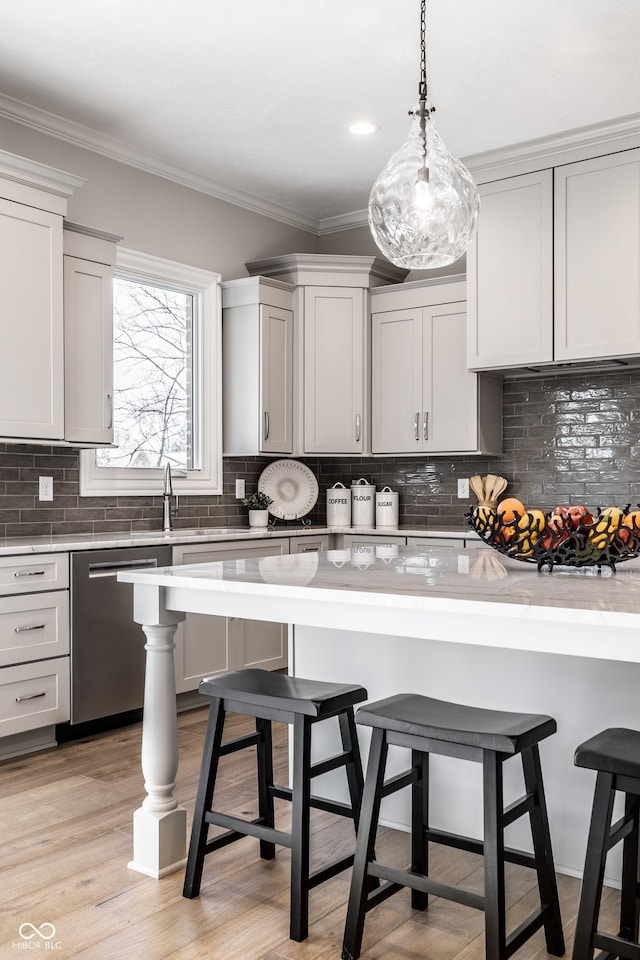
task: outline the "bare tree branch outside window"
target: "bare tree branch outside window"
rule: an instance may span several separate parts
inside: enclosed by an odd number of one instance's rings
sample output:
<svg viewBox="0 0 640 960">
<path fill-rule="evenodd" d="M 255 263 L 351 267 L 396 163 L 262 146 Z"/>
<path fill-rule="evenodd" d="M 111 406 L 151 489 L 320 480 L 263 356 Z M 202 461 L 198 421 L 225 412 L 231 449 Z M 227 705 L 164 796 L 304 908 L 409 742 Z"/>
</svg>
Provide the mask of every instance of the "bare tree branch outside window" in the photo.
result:
<svg viewBox="0 0 640 960">
<path fill-rule="evenodd" d="M 114 430 L 117 447 L 96 451 L 96 462 L 99 467 L 149 468 L 161 466 L 168 460 L 176 467 L 193 469 L 193 409 L 192 386 L 194 297 L 187 293 L 133 280 L 115 278 L 114 286 Z"/>
</svg>

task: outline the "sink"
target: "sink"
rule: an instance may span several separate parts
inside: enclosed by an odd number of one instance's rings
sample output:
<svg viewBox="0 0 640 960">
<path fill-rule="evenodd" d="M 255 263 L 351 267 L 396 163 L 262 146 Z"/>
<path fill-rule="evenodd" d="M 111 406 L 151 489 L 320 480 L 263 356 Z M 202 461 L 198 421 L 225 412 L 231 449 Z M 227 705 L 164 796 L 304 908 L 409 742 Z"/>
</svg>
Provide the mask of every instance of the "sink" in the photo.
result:
<svg viewBox="0 0 640 960">
<path fill-rule="evenodd" d="M 241 528 L 237 527 L 231 528 L 216 527 L 206 528 L 199 528 L 179 528 L 168 531 L 157 530 L 143 531 L 136 531 L 128 535 L 133 539 L 170 539 L 180 537 L 186 537 L 206 535 L 211 536 L 231 534 L 236 534 L 247 530 L 249 528 Z"/>
</svg>

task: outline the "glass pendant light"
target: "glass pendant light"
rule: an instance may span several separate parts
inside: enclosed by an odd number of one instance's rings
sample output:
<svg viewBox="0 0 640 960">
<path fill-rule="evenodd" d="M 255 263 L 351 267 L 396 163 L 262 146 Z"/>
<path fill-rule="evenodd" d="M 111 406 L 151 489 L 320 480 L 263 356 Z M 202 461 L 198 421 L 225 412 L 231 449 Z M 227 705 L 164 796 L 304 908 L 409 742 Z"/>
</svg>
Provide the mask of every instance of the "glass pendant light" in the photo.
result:
<svg viewBox="0 0 640 960">
<path fill-rule="evenodd" d="M 461 258 L 475 232 L 479 210 L 479 196 L 469 171 L 445 146 L 436 129 L 432 117 L 435 108 L 429 103 L 427 96 L 425 34 L 426 0 L 421 0 L 421 77 L 419 85 L 417 107 L 409 113 L 413 120 L 407 141 L 391 158 L 377 179 L 370 194 L 368 219 L 372 235 L 381 252 L 395 265 L 409 269 L 426 269 L 445 266 Z"/>
</svg>

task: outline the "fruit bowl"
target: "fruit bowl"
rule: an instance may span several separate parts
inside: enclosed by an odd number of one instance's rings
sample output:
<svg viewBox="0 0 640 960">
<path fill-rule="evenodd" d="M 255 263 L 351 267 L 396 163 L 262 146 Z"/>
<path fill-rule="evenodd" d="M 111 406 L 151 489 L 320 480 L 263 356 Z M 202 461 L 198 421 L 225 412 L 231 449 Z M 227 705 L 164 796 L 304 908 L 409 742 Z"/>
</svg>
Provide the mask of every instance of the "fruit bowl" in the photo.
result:
<svg viewBox="0 0 640 960">
<path fill-rule="evenodd" d="M 467 522 L 483 541 L 502 554 L 525 562 L 536 563 L 539 569 L 552 571 L 554 566 L 582 567 L 587 566 L 608 567 L 615 571 L 616 564 L 640 556 L 640 509 L 631 511 L 629 505 L 625 508 L 610 507 L 596 510 L 594 515 L 584 507 L 560 507 L 546 513 L 540 510 L 526 510 L 523 506 L 521 512 L 510 503 L 503 511 L 501 503 L 496 507 L 479 506 L 465 515 Z"/>
</svg>

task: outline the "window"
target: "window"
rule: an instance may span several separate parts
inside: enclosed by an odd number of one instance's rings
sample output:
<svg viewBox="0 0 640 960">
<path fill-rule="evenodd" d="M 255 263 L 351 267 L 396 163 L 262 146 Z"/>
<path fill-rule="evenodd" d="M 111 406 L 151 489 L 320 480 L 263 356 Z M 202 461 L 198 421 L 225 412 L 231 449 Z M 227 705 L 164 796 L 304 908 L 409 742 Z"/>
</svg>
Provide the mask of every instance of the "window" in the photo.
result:
<svg viewBox="0 0 640 960">
<path fill-rule="evenodd" d="M 114 303 L 114 438 L 116 447 L 81 452 L 80 495 L 160 495 L 164 465 L 168 460 L 174 469 L 174 490 L 179 493 L 222 493 L 221 420 L 220 275 L 126 250 L 119 250 L 113 285 Z"/>
</svg>

